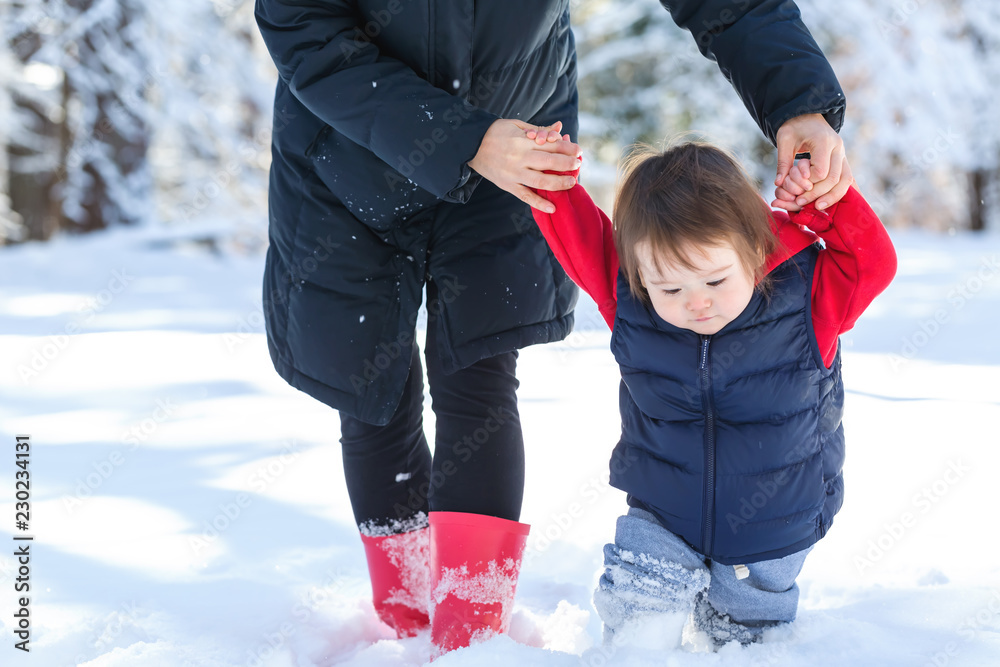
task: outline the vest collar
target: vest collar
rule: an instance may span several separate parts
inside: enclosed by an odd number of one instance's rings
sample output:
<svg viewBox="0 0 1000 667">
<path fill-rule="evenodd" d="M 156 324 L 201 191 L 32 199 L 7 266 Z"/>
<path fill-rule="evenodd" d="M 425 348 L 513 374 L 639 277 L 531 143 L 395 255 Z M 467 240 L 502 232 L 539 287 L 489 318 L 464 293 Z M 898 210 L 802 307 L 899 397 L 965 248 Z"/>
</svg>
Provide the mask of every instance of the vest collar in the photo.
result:
<svg viewBox="0 0 1000 667">
<path fill-rule="evenodd" d="M 710 336 L 715 336 L 742 328 L 751 322 L 765 306 L 765 298 L 759 290 L 755 289 L 750 301 L 741 313 L 717 332 Z M 671 324 L 661 318 L 652 307 L 642 303 L 639 299 L 634 299 L 635 304 L 647 314 L 651 323 L 656 329 L 680 335 L 688 335 L 695 339 L 701 338 L 702 335 L 688 329 L 681 328 Z"/>
</svg>

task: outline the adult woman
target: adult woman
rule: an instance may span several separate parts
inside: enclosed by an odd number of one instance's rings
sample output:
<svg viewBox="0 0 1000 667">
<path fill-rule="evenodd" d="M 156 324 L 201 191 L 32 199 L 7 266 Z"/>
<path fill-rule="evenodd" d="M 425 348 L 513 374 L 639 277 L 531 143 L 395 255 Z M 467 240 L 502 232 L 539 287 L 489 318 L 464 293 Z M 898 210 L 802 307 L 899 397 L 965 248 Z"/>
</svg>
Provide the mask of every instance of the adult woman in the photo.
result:
<svg viewBox="0 0 1000 667">
<path fill-rule="evenodd" d="M 517 349 L 564 338 L 571 331 L 577 291 L 548 251 L 525 202 L 548 206 L 527 188 L 569 189 L 574 179 L 542 172 L 572 170 L 579 146 L 548 138 L 577 132 L 576 58 L 567 0 L 494 2 L 406 3 L 396 0 L 257 0 L 255 17 L 278 69 L 270 197 L 270 237 L 264 293 L 269 349 L 277 371 L 290 383 L 340 411 L 346 480 L 368 559 L 377 611 L 403 635 L 427 626 L 427 589 L 434 588 L 433 642 L 444 650 L 464 645 L 479 628 L 504 631 L 528 527 L 518 523 L 523 487 L 523 444 L 515 394 Z M 781 158 L 789 165 L 796 149 L 811 149 L 822 173 L 809 197 L 837 198 L 850 176 L 837 135 L 844 107 L 840 86 L 790 0 L 747 0 L 736 4 L 713 1 L 664 2 L 678 24 L 691 30 L 705 56 L 716 58 L 769 138 L 784 135 Z M 425 284 L 428 314 L 426 364 L 437 428 L 433 457 L 422 429 L 423 371 L 413 332 Z M 491 572 L 505 583 L 486 596 L 459 593 Z M 789 48 L 797 53 L 796 68 L 786 67 Z M 429 546 L 431 568 L 422 560 Z"/>
</svg>

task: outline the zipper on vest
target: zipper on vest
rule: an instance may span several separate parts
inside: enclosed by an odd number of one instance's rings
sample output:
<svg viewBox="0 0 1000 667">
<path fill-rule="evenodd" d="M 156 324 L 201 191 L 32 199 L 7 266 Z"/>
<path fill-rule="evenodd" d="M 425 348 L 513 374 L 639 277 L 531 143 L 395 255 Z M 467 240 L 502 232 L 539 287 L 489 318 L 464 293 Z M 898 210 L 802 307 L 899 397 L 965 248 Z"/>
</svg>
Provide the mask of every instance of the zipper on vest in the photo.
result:
<svg viewBox="0 0 1000 667">
<path fill-rule="evenodd" d="M 705 441 L 705 478 L 703 506 L 704 510 L 703 525 L 703 539 L 702 550 L 705 555 L 711 555 L 714 545 L 715 475 L 715 460 L 716 456 L 715 443 L 714 402 L 712 398 L 711 373 L 711 366 L 709 356 L 709 348 L 712 336 L 701 336 L 701 357 L 699 369 L 701 374 L 703 398 L 706 414 Z"/>
</svg>

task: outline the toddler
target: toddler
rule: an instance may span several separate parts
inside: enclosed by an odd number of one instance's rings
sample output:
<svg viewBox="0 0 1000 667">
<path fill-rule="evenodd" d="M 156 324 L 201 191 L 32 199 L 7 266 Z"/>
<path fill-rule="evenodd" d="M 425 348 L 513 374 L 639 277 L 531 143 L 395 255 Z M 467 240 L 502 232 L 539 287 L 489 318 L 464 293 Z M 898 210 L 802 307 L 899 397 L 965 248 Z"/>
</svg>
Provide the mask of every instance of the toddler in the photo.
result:
<svg viewBox="0 0 1000 667">
<path fill-rule="evenodd" d="M 705 142 L 684 142 L 661 152 L 646 150 L 631 156 L 616 195 L 613 225 L 580 185 L 563 192 L 538 192 L 557 207 L 553 214 L 533 210 L 536 222 L 570 278 L 593 297 L 612 331 L 611 348 L 621 368 L 620 404 L 622 433 L 611 459 L 611 485 L 627 492 L 628 513 L 618 519 L 615 542 L 605 546 L 605 568 L 593 601 L 604 623 L 605 641 L 622 640 L 651 648 L 675 648 L 689 619 L 718 647 L 733 639 L 745 645 L 759 640 L 765 628 L 794 620 L 798 601 L 797 578 L 809 549 L 826 534 L 843 501 L 844 435 L 842 425 L 844 398 L 838 336 L 849 329 L 895 274 L 896 256 L 883 225 L 853 185 L 841 201 L 820 212 L 811 204 L 796 212 L 771 211 L 732 155 Z M 797 193 L 808 186 L 808 160 L 800 160 L 790 174 Z"/>
</svg>

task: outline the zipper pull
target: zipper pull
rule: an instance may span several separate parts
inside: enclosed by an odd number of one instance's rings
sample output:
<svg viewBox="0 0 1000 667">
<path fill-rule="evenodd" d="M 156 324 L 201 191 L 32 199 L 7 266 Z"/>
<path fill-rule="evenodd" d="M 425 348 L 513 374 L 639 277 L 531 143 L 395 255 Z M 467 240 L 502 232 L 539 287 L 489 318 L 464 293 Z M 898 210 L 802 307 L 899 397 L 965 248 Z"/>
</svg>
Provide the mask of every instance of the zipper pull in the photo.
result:
<svg viewBox="0 0 1000 667">
<path fill-rule="evenodd" d="M 735 575 L 738 580 L 742 580 L 748 578 L 750 574 L 749 568 L 745 565 L 742 564 L 734 566 Z"/>
</svg>

